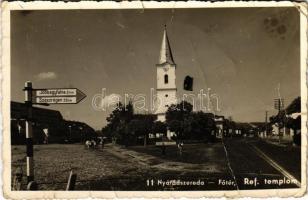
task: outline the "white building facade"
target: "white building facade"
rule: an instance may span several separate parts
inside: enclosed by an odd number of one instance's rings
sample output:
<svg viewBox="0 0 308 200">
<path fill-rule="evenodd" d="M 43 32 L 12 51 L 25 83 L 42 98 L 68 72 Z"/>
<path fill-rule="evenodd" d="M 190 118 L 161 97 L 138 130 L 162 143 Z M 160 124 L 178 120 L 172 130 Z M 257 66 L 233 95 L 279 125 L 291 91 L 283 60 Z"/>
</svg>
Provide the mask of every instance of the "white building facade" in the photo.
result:
<svg viewBox="0 0 308 200">
<path fill-rule="evenodd" d="M 160 121 L 165 122 L 166 118 L 165 115 L 168 108 L 171 104 L 176 104 L 177 100 L 176 73 L 176 65 L 173 59 L 172 53 L 168 37 L 166 27 L 164 30 L 163 37 L 158 64 L 156 64 L 157 74 L 156 98 L 156 110 L 155 114 L 157 115 L 157 120 Z"/>
</svg>

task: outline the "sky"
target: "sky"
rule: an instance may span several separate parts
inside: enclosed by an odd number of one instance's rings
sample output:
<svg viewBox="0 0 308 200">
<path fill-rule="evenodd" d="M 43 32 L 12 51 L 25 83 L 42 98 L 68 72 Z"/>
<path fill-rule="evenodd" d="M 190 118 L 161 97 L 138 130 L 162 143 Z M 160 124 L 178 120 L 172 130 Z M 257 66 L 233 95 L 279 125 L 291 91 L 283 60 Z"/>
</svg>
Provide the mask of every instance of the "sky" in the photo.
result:
<svg viewBox="0 0 308 200">
<path fill-rule="evenodd" d="M 13 11 L 11 15 L 11 100 L 20 102 L 24 101 L 23 89 L 25 81 L 32 81 L 34 88 L 62 88 L 75 87 L 84 92 L 87 96 L 80 104 L 66 105 L 49 105 L 49 109 L 59 110 L 65 119 L 82 121 L 87 123 L 95 129 L 100 129 L 106 125 L 106 117 L 110 114 L 110 110 L 104 111 L 93 109 L 92 102 L 94 96 L 102 93 L 102 89 L 106 87 L 106 95 L 119 94 L 123 96 L 125 93 L 150 95 L 150 88 L 156 88 L 156 66 L 158 62 L 163 33 L 164 24 L 167 24 L 167 29 L 174 60 L 177 66 L 176 71 L 176 81 L 179 97 L 183 94 L 183 81 L 186 75 L 194 77 L 194 91 L 185 93 L 196 94 L 202 89 L 211 88 L 211 92 L 218 95 L 220 111 L 216 113 L 227 117 L 231 116 L 234 121 L 249 122 L 264 121 L 266 109 L 273 116 L 276 112 L 273 107 L 273 99 L 278 97 L 278 84 L 281 97 L 285 99 L 285 105 L 289 104 L 293 99 L 300 95 L 300 67 L 299 14 L 295 8 L 209 8 L 205 9 L 176 9 L 130 10 L 71 10 Z"/>
</svg>

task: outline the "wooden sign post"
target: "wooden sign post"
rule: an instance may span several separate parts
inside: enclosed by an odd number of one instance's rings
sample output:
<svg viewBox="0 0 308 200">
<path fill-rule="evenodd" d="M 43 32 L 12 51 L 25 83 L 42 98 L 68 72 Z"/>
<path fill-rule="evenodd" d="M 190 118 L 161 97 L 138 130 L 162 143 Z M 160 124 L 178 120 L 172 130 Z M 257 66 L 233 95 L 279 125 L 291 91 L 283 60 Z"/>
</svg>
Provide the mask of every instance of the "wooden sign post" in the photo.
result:
<svg viewBox="0 0 308 200">
<path fill-rule="evenodd" d="M 27 118 L 25 124 L 26 122 L 26 153 L 27 171 L 27 182 L 29 183 L 32 181 L 34 181 L 34 169 L 33 150 L 33 143 L 32 116 L 32 83 L 28 81 L 28 82 L 25 83 L 24 92 L 25 90 L 25 104 L 27 108 Z"/>
<path fill-rule="evenodd" d="M 76 88 L 58 88 L 54 89 L 34 89 L 32 94 L 33 96 L 32 100 L 34 104 L 76 104 L 78 103 L 86 97 L 86 95 L 78 89 Z"/>
<path fill-rule="evenodd" d="M 33 123 L 32 114 L 32 105 L 35 104 L 41 105 L 58 104 L 77 104 L 87 96 L 77 88 L 62 88 L 40 89 L 32 89 L 32 82 L 27 81 L 24 88 L 25 94 L 25 104 L 27 108 L 26 131 L 26 139 L 27 173 L 27 183 L 34 182 L 34 170 L 33 147 L 33 138 L 32 121 Z"/>
</svg>

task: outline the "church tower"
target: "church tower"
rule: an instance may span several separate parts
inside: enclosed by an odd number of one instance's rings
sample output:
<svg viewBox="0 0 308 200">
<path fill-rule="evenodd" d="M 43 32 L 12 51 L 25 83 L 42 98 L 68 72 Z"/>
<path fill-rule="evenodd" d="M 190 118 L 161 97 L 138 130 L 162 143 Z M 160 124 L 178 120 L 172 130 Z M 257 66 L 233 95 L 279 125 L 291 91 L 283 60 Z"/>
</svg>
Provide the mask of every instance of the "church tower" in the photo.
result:
<svg viewBox="0 0 308 200">
<path fill-rule="evenodd" d="M 165 115 L 166 112 L 168 108 L 171 104 L 173 104 L 177 103 L 176 94 L 177 90 L 176 85 L 176 65 L 173 59 L 172 53 L 167 33 L 166 27 L 165 25 L 160 53 L 159 60 L 158 64 L 156 64 L 157 72 L 157 87 L 156 91 L 157 97 L 157 108 L 156 112 L 158 119 L 156 120 L 164 122 L 166 120 Z"/>
</svg>

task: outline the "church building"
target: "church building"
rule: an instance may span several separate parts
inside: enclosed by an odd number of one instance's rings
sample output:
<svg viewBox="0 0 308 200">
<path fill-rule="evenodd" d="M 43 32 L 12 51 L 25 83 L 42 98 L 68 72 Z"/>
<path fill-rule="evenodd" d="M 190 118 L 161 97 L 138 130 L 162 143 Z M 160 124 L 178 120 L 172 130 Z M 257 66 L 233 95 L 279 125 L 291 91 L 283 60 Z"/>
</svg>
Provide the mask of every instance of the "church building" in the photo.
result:
<svg viewBox="0 0 308 200">
<path fill-rule="evenodd" d="M 157 85 L 156 92 L 157 98 L 156 105 L 157 103 L 156 110 L 157 120 L 164 122 L 166 119 L 165 114 L 168 108 L 172 104 L 177 104 L 176 92 L 177 94 L 176 79 L 176 65 L 174 61 L 170 44 L 166 28 L 165 26 L 159 58 L 159 61 L 156 65 L 157 73 Z"/>
</svg>

